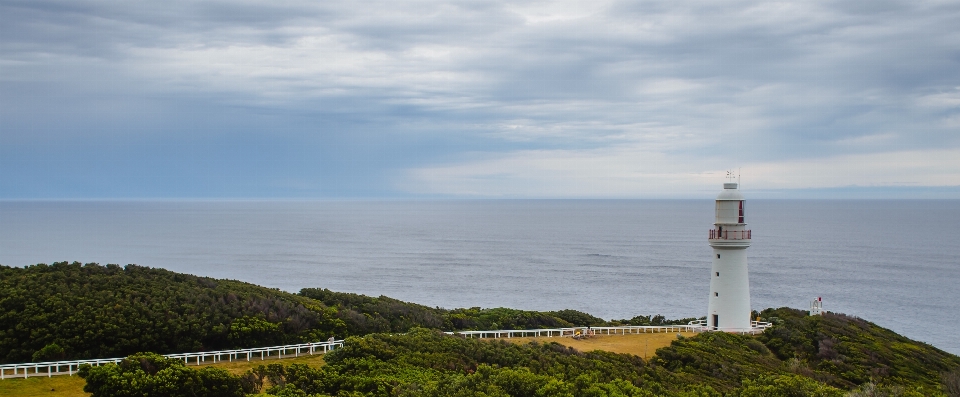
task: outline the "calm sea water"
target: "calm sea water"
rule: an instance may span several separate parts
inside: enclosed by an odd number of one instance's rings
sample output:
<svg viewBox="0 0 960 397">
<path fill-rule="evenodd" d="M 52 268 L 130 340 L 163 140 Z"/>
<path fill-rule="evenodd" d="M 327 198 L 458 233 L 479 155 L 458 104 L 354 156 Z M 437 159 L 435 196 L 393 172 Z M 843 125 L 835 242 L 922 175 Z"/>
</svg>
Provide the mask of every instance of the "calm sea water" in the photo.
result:
<svg viewBox="0 0 960 397">
<path fill-rule="evenodd" d="M 657 313 L 672 317 L 699 317 L 706 313 L 711 254 L 706 238 L 713 218 L 712 200 L 491 200 L 479 201 L 359 202 L 240 202 L 226 201 L 44 202 L 0 201 L 0 264 L 14 266 L 61 261 L 137 264 L 214 277 L 235 279 L 290 291 L 313 287 L 391 297 L 439 307 L 509 307 L 535 310 L 578 309 L 610 320 Z M 753 308 L 788 306 L 807 309 L 810 300 L 821 295 L 826 309 L 858 316 L 960 355 L 960 236 L 960 201 L 833 201 L 747 200 L 747 221 L 753 231 L 753 246 L 748 250 Z"/>
</svg>

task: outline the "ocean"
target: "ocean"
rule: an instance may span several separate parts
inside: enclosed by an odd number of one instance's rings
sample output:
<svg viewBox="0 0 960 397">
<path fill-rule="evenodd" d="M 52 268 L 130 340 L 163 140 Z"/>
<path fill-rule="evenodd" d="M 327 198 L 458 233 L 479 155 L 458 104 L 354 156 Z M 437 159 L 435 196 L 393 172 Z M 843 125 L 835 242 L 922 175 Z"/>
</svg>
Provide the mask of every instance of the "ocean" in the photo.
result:
<svg viewBox="0 0 960 397">
<path fill-rule="evenodd" d="M 532 310 L 576 309 L 611 320 L 659 313 L 671 318 L 706 316 L 711 256 L 706 239 L 713 219 L 713 200 L 452 200 L 448 201 L 0 201 L 0 265 L 15 266 L 62 261 L 135 264 L 212 277 L 234 279 L 294 292 L 309 286 L 376 296 L 383 295 L 430 306 L 453 307 L 508 307 Z M 807 309 L 811 300 L 821 296 L 826 310 L 857 316 L 947 351 L 960 355 L 960 334 L 953 325 L 960 323 L 960 200 L 750 200 L 746 201 L 746 221 L 754 234 L 748 251 L 753 309 L 786 306 Z"/>
</svg>

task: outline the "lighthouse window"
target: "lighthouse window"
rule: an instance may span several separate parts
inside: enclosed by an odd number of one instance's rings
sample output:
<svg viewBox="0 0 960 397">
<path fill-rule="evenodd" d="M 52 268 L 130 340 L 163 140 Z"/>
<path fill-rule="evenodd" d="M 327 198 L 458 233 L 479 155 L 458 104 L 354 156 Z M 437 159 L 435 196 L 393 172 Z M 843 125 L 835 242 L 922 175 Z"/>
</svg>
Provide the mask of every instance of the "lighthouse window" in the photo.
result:
<svg viewBox="0 0 960 397">
<path fill-rule="evenodd" d="M 716 276 L 719 277 L 719 272 L 716 272 Z"/>
<path fill-rule="evenodd" d="M 720 254 L 717 254 L 717 258 L 720 258 Z"/>
<path fill-rule="evenodd" d="M 719 295 L 719 293 L 717 292 L 715 292 L 715 297 L 718 297 Z"/>
</svg>

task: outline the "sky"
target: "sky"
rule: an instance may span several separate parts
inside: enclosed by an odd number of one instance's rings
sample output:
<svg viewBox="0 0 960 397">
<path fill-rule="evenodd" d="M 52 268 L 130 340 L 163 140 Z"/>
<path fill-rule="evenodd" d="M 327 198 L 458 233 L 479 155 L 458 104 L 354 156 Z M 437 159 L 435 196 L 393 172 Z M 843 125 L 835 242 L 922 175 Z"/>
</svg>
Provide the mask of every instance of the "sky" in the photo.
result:
<svg viewBox="0 0 960 397">
<path fill-rule="evenodd" d="M 157 199 L 530 198 L 709 198 L 715 195 L 729 169 L 739 174 L 744 192 L 758 198 L 960 198 L 960 1 L 528 1 L 200 1 L 0 0 L 0 199 Z"/>
</svg>

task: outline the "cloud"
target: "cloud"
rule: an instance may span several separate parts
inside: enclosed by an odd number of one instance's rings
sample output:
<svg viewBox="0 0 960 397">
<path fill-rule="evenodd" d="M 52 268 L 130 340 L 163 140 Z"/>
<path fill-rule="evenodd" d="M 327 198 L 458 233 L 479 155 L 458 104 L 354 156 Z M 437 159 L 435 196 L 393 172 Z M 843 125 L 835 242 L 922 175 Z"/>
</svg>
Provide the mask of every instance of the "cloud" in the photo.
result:
<svg viewBox="0 0 960 397">
<path fill-rule="evenodd" d="M 755 166 L 787 172 L 828 159 L 840 168 L 856 169 L 861 162 L 885 170 L 884 163 L 867 159 L 912 152 L 922 160 L 960 147 L 960 31 L 960 4 L 939 1 L 815 2 L 732 2 L 618 1 L 581 2 L 381 1 L 358 2 L 176 1 L 156 3 L 96 1 L 0 1 L 0 155 L 43 156 L 44 151 L 83 156 L 77 147 L 107 156 L 117 147 L 202 147 L 213 158 L 229 156 L 231 146 L 271 164 L 293 164 L 263 178 L 280 180 L 299 174 L 296 186 L 327 185 L 325 192 L 354 191 L 329 181 L 348 180 L 378 194 L 580 195 L 621 197 L 655 191 L 683 193 L 729 166 Z M 30 178 L 39 195 L 62 189 L 57 167 L 18 167 L 0 172 L 0 197 Z M 872 183 L 942 184 L 929 175 L 950 175 L 960 164 L 945 158 L 928 167 L 908 167 L 889 180 L 865 176 Z M 173 179 L 232 172 L 198 159 L 189 174 L 180 167 L 148 170 Z M 169 195 L 219 196 L 239 189 L 198 183 Z M 242 192 L 281 195 L 270 183 L 246 180 Z M 285 157 L 303 158 L 302 150 L 324 154 L 318 162 L 286 162 Z M 263 151 L 249 142 L 275 142 L 275 150 Z M 473 171 L 479 165 L 500 171 L 489 175 Z M 129 181 L 119 177 L 113 181 L 120 192 Z M 565 164 L 562 172 L 544 164 Z M 243 181 L 239 170 L 229 180 Z M 146 165 L 123 163 L 132 170 Z"/>
<path fill-rule="evenodd" d="M 517 152 L 448 165 L 411 170 L 400 186 L 413 192 L 433 194 L 449 194 L 464 197 L 567 197 L 590 198 L 614 197 L 635 198 L 683 198 L 703 197 L 716 190 L 728 170 L 734 170 L 744 178 L 744 189 L 763 192 L 773 191 L 854 187 L 941 187 L 960 186 L 960 168 L 956 167 L 960 149 L 841 155 L 822 158 L 787 161 L 738 163 L 733 159 L 720 153 L 711 156 L 697 157 L 650 152 L 637 147 L 619 147 L 587 151 L 554 150 Z"/>
</svg>

